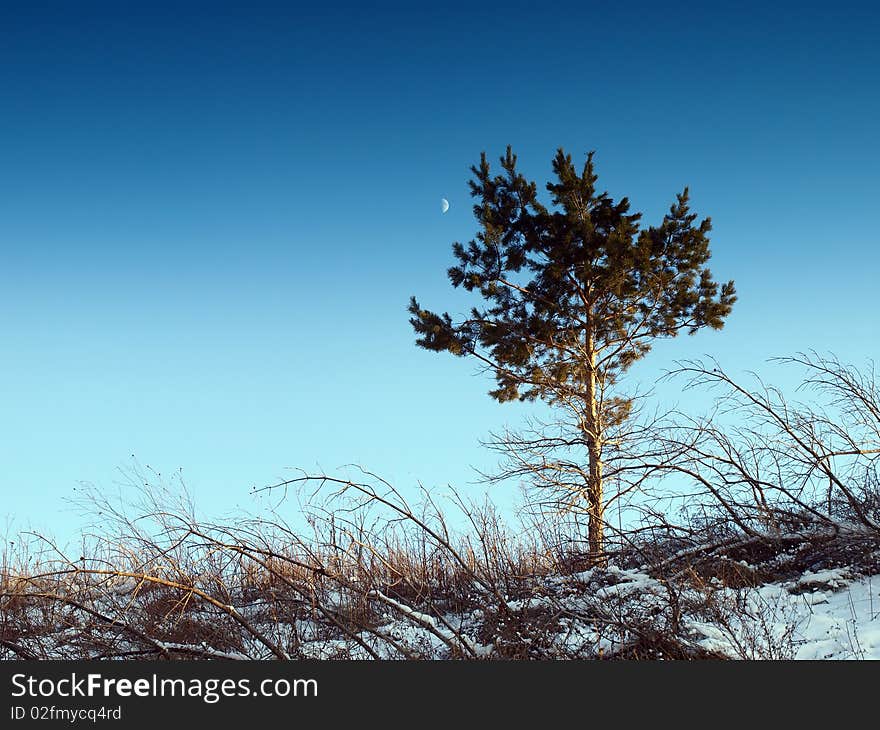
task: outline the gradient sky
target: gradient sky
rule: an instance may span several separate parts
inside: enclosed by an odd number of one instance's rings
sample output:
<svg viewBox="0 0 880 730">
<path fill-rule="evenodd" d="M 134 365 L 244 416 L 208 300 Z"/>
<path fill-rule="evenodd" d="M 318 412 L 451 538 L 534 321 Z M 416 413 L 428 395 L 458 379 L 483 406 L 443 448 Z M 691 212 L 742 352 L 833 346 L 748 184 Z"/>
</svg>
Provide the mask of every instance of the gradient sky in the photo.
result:
<svg viewBox="0 0 880 730">
<path fill-rule="evenodd" d="M 766 369 L 764 359 L 813 347 L 859 364 L 879 354 L 876 303 L 880 242 L 875 222 L 880 189 L 879 11 L 825 2 L 821 7 L 731 4 L 438 4 L 416 11 L 412 3 L 298 8 L 293 4 L 3 3 L 0 19 L 0 521 L 75 535 L 80 519 L 65 502 L 80 481 L 111 489 L 133 458 L 166 474 L 180 468 L 199 505 L 212 515 L 252 503 L 248 489 L 291 475 L 290 467 L 333 469 L 359 462 L 408 490 L 419 480 L 428 486 L 457 485 L 476 495 L 471 468 L 493 463 L 478 441 L 505 423 L 515 425 L 531 408 L 496 404 L 484 395 L 491 383 L 468 362 L 415 349 L 405 307 L 412 293 L 430 308 L 463 311 L 467 302 L 444 278 L 453 240 L 469 240 L 476 231 L 467 188 L 470 167 L 485 149 L 494 161 L 512 143 L 525 173 L 544 187 L 555 148 L 562 145 L 578 159 L 594 148 L 601 187 L 616 197 L 627 195 L 648 224 L 658 222 L 678 191 L 690 184 L 694 209 L 714 220 L 712 271 L 721 279 L 735 278 L 740 298 L 725 330 L 667 342 L 635 370 L 632 381 L 649 383 L 677 358 L 714 353 L 729 370 Z M 441 216 L 441 196 L 452 206 Z"/>
</svg>

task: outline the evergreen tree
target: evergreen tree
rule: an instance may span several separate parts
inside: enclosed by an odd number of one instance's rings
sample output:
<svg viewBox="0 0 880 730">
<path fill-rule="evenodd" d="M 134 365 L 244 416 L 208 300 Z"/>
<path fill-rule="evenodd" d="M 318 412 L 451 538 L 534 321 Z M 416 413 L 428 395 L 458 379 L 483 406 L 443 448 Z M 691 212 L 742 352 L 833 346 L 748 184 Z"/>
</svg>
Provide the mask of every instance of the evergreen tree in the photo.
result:
<svg viewBox="0 0 880 730">
<path fill-rule="evenodd" d="M 642 229 L 639 213 L 631 213 L 627 197 L 615 202 L 605 191 L 597 194 L 592 152 L 579 175 L 569 155 L 559 148 L 553 160 L 554 181 L 547 183 L 552 205 L 546 208 L 538 199 L 537 187 L 516 170 L 517 159 L 509 147 L 500 161 L 503 172 L 493 176 L 484 152 L 469 184 L 480 232 L 466 246 L 456 242 L 452 249 L 457 263 L 447 271 L 451 284 L 479 294 L 484 303 L 462 321 L 454 322 L 450 315 L 424 310 L 413 296 L 409 308 L 419 347 L 477 359 L 493 372 L 497 386 L 489 392 L 496 401 L 539 400 L 574 411 L 585 450 L 588 477 L 582 494 L 589 519 L 589 551 L 596 561 L 602 562 L 604 539 L 603 449 L 610 428 L 628 419 L 633 400 L 613 394 L 619 379 L 634 362 L 647 354 L 656 338 L 674 337 L 684 330 L 690 334 L 707 327 L 720 330 L 736 299 L 733 281 L 719 286 L 706 265 L 710 257 L 709 242 L 710 218 L 697 222 L 685 187 L 660 224 Z"/>
</svg>

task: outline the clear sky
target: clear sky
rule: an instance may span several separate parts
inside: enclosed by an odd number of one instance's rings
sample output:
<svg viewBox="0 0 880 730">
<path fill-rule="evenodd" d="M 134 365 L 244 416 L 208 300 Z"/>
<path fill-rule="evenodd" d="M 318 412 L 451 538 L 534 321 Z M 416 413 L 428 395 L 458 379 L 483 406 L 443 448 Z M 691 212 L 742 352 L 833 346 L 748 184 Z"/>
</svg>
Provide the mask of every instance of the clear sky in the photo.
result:
<svg viewBox="0 0 880 730">
<path fill-rule="evenodd" d="M 132 456 L 166 474 L 179 468 L 201 507 L 212 514 L 251 504 L 248 489 L 290 475 L 289 467 L 332 469 L 355 461 L 410 489 L 414 484 L 471 486 L 471 466 L 493 463 L 478 442 L 504 423 L 515 425 L 530 408 L 495 404 L 484 394 L 492 383 L 466 361 L 415 349 L 405 309 L 412 293 L 427 307 L 462 312 L 467 302 L 445 280 L 453 240 L 468 241 L 476 231 L 467 190 L 468 168 L 485 149 L 494 161 L 512 143 L 525 172 L 543 187 L 556 146 L 578 157 L 594 148 L 601 186 L 658 222 L 677 191 L 690 184 L 694 209 L 713 218 L 713 271 L 718 279 L 735 278 L 740 298 L 724 331 L 675 340 L 641 363 L 632 378 L 649 382 L 676 358 L 712 353 L 730 370 L 763 369 L 763 359 L 813 347 L 859 363 L 878 355 L 876 292 L 880 263 L 876 215 L 879 195 L 880 13 L 868 5 L 612 3 L 431 3 L 355 5 L 238 3 L 3 3 L 0 19 L 0 521 L 70 534 L 79 523 L 64 502 L 80 481 L 111 489 Z"/>
</svg>

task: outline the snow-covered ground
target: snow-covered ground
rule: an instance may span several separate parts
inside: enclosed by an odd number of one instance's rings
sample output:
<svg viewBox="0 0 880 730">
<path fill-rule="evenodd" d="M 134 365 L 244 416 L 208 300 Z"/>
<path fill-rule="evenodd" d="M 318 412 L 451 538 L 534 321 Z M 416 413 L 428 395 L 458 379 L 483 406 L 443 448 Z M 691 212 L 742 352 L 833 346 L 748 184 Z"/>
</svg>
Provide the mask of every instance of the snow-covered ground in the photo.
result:
<svg viewBox="0 0 880 730">
<path fill-rule="evenodd" d="M 183 586 L 174 590 L 125 576 L 105 578 L 63 574 L 51 592 L 37 582 L 31 597 L 18 596 L 0 606 L 0 658 L 135 658 L 156 656 L 215 659 L 307 658 L 332 659 L 596 659 L 600 658 L 653 659 L 704 658 L 810 660 L 880 659 L 880 581 L 877 543 L 824 544 L 814 552 L 807 540 L 749 563 L 726 555 L 678 555 L 648 567 L 596 568 L 570 574 L 502 575 L 460 584 L 451 590 L 448 581 L 414 590 L 399 582 L 367 585 L 341 576 L 309 594 L 303 586 L 232 592 L 226 601 L 202 600 Z"/>
<path fill-rule="evenodd" d="M 759 592 L 778 595 L 780 601 L 788 603 L 797 619 L 794 637 L 797 659 L 880 659 L 880 577 L 874 576 L 851 579 L 842 568 L 818 573 L 806 574 L 797 581 L 798 588 L 806 591 L 795 596 L 780 586 L 766 586 Z"/>
<path fill-rule="evenodd" d="M 711 654 L 736 659 L 790 659 L 813 660 L 880 659 L 880 576 L 857 576 L 844 567 L 805 573 L 796 579 L 747 588 L 706 587 L 705 591 L 686 591 L 681 598 L 692 607 L 684 619 L 684 632 L 693 644 Z M 556 648 L 543 647 L 542 654 L 567 658 L 591 658 L 613 654 L 630 640 L 632 632 L 622 627 L 634 617 L 643 619 L 668 609 L 668 590 L 662 583 L 639 571 L 611 569 L 607 572 L 619 581 L 584 594 L 572 589 L 574 584 L 586 587 L 598 576 L 590 571 L 570 579 L 549 578 L 535 597 L 508 601 L 508 608 L 516 614 L 554 616 L 566 614 L 551 631 Z M 498 656 L 498 648 L 491 636 L 480 637 L 480 627 L 485 625 L 485 612 L 478 609 L 464 614 L 447 614 L 436 618 L 388 599 L 393 610 L 377 631 L 425 657 L 447 657 L 451 647 L 459 643 L 474 658 Z M 340 655 L 341 643 L 316 641 L 303 646 L 308 657 L 323 658 Z M 367 637 L 372 647 L 384 657 L 395 658 L 386 643 Z M 616 627 L 613 621 L 596 620 L 598 605 L 610 616 L 625 616 Z M 531 640 L 526 630 L 517 636 L 525 645 Z M 367 658 L 355 646 L 352 656 Z M 704 616 L 699 615 L 704 604 L 708 605 Z"/>
</svg>

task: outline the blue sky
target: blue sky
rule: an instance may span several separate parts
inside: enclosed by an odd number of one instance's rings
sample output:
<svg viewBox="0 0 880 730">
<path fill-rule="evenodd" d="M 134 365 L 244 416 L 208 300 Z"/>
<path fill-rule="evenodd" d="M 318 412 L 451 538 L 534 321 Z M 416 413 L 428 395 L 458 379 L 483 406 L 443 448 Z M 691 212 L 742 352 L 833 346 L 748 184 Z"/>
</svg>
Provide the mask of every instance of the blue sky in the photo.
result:
<svg viewBox="0 0 880 730">
<path fill-rule="evenodd" d="M 462 311 L 467 303 L 444 279 L 452 242 L 476 233 L 467 191 L 468 170 L 484 149 L 495 159 L 512 143 L 525 172 L 543 186 L 558 145 L 579 157 L 594 148 L 601 186 L 615 196 L 627 195 L 649 223 L 659 221 L 677 191 L 689 184 L 695 210 L 713 218 L 713 270 L 719 279 L 735 278 L 740 299 L 724 331 L 666 343 L 636 368 L 632 381 L 649 383 L 677 358 L 713 353 L 731 370 L 762 369 L 764 359 L 813 347 L 859 363 L 877 355 L 876 286 L 880 255 L 874 215 L 880 193 L 880 146 L 877 139 L 880 12 L 839 3 L 818 7 L 685 4 L 437 4 L 428 10 L 384 3 L 373 9 L 324 3 L 318 11 L 264 4 L 143 4 L 4 3 L 0 25 L 0 513 L 9 525 L 75 534 L 79 519 L 64 502 L 81 480 L 111 489 L 132 456 L 166 474 L 180 468 L 199 505 L 212 514 L 252 504 L 248 488 L 288 476 L 290 467 L 333 469 L 358 462 L 401 485 L 466 485 L 494 459 L 478 445 L 491 429 L 518 422 L 530 408 L 495 404 L 484 395 L 491 383 L 468 362 L 415 349 L 405 309 L 411 293 L 431 308 Z M 441 216 L 441 196 L 452 206 Z"/>
</svg>

